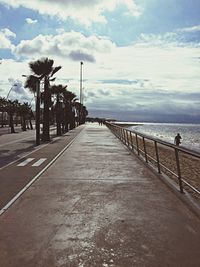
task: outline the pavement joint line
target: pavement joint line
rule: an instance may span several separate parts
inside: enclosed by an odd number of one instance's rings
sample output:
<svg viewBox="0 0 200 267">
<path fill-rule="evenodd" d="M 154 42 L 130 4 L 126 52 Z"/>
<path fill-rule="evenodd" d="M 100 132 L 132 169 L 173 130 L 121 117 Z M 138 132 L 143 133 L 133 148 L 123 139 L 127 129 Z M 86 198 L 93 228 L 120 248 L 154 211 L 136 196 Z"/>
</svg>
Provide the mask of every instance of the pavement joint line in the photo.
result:
<svg viewBox="0 0 200 267">
<path fill-rule="evenodd" d="M 17 162 L 26 157 L 30 155 L 36 151 L 37 151 L 54 142 L 56 137 L 52 139 L 52 141 L 46 144 L 43 144 L 38 147 L 35 147 L 33 148 L 34 150 L 30 152 L 15 160 L 11 162 L 0 168 L 0 170 L 1 170 Z M 59 136 L 57 140 L 62 138 L 60 137 Z M 67 132 L 67 133 L 71 133 L 69 132 L 71 131 Z M 64 136 L 67 134 L 62 135 Z"/>
<path fill-rule="evenodd" d="M 34 183 L 49 167 L 63 154 L 68 147 L 72 145 L 72 144 L 78 137 L 81 133 L 83 129 L 81 129 L 81 131 L 64 147 L 44 168 L 44 169 L 41 170 L 28 184 L 9 201 L 0 211 L 0 216 L 6 211 L 7 211 L 9 207 L 11 207 L 18 198 Z"/>
</svg>

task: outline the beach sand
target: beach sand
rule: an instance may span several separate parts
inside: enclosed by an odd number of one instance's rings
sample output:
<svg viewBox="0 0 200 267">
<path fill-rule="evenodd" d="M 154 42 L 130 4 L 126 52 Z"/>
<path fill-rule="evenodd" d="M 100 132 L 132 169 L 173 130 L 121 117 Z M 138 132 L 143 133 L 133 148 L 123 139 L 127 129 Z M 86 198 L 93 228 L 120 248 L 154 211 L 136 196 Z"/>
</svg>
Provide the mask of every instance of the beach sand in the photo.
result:
<svg viewBox="0 0 200 267">
<path fill-rule="evenodd" d="M 181 176 L 184 180 L 194 187 L 199 191 L 200 191 L 200 158 L 195 157 L 187 154 L 181 151 L 179 151 L 179 160 L 180 164 Z M 158 144 L 159 159 L 160 163 L 173 172 L 177 175 L 177 169 L 175 153 L 175 149 L 161 144 Z M 152 158 L 156 160 L 156 155 L 154 141 L 149 140 L 145 140 L 145 143 L 146 151 L 148 155 L 148 161 L 152 163 L 157 168 L 157 164 L 154 160 L 150 159 Z M 178 178 L 174 175 L 161 166 L 161 172 L 164 173 L 171 178 L 178 184 Z M 200 201 L 200 195 L 199 195 L 192 190 L 186 185 L 183 184 L 185 190 L 186 190 L 191 193 L 196 198 Z M 139 147 L 143 152 L 144 150 L 144 146 L 142 138 L 138 137 L 138 141 Z M 136 147 L 136 139 L 133 133 L 132 138 L 132 140 Z M 144 156 L 144 153 L 140 154 Z M 129 140 L 131 141 L 131 137 Z"/>
</svg>

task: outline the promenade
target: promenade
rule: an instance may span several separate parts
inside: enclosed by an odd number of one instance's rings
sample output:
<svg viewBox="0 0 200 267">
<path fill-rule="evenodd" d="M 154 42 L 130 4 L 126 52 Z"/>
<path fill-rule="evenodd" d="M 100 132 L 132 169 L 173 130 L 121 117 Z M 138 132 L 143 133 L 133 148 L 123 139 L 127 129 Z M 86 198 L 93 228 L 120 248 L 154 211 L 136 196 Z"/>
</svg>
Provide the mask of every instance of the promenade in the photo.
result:
<svg viewBox="0 0 200 267">
<path fill-rule="evenodd" d="M 7 211 L 0 216 L 0 266 L 5 267 L 130 267 L 134 266 L 143 267 L 200 267 L 200 219 L 152 172 L 115 137 L 106 126 L 100 126 L 95 123 L 85 125 L 74 141 L 63 153 L 15 202 Z"/>
</svg>

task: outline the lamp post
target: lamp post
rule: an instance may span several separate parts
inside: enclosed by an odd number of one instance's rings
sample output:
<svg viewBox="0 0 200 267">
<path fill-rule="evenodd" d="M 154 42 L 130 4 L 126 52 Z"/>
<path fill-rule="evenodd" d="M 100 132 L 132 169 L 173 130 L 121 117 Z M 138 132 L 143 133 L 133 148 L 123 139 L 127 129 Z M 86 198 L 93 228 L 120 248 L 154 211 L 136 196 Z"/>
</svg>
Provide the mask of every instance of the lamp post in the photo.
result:
<svg viewBox="0 0 200 267">
<path fill-rule="evenodd" d="M 10 89 L 6 97 L 6 101 L 7 101 L 10 94 L 13 88 L 14 87 L 18 85 L 14 84 Z M 2 116 L 1 114 L 2 118 L 2 128 L 4 124 L 4 111 L 2 111 Z"/>
<path fill-rule="evenodd" d="M 6 97 L 6 99 L 7 101 L 9 96 L 11 92 L 11 91 L 13 88 L 14 87 L 18 85 L 14 84 L 10 89 Z"/>
<path fill-rule="evenodd" d="M 36 100 L 35 104 L 36 108 L 36 117 L 35 121 L 36 135 L 36 146 L 40 145 L 40 79 L 38 79 L 38 78 L 34 76 L 36 88 Z M 29 77 L 26 75 L 21 75 L 24 77 Z"/>
<path fill-rule="evenodd" d="M 79 119 L 79 126 L 81 124 L 81 120 L 82 110 L 82 99 L 83 101 L 82 96 L 82 69 L 83 63 L 81 60 L 80 65 L 80 104 Z"/>
<path fill-rule="evenodd" d="M 80 102 L 82 105 L 82 69 L 83 63 L 81 60 L 80 65 Z"/>
</svg>

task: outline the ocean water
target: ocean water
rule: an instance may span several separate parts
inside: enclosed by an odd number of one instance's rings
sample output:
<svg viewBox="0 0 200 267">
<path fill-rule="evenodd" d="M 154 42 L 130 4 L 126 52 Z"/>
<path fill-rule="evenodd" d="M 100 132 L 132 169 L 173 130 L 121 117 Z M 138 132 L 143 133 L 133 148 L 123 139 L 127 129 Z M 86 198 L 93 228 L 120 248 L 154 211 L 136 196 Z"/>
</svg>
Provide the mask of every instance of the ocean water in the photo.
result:
<svg viewBox="0 0 200 267">
<path fill-rule="evenodd" d="M 190 124 L 168 123 L 144 123 L 140 122 L 142 123 L 134 123 L 139 125 L 131 126 L 127 126 L 128 129 L 136 131 L 156 138 L 172 143 L 174 143 L 174 138 L 178 132 L 180 134 L 182 138 L 181 142 L 181 146 L 184 147 L 200 152 L 200 124 Z"/>
</svg>

